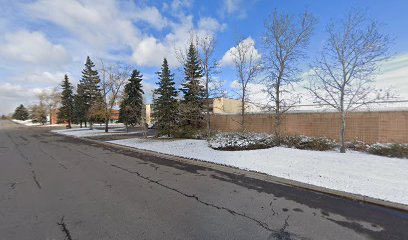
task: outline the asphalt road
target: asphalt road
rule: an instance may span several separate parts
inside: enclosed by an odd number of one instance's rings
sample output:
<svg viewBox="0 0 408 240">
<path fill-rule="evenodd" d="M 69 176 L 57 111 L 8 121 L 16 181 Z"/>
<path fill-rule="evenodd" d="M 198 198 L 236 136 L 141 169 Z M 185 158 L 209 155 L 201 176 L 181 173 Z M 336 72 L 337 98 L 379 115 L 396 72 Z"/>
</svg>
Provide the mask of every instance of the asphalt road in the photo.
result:
<svg viewBox="0 0 408 240">
<path fill-rule="evenodd" d="M 121 239 L 294 239 L 408 239 L 408 213 L 353 201 L 291 187 L 274 184 L 170 160 L 133 151 L 93 144 L 88 144 L 83 141 L 50 133 L 50 128 L 32 127 L 23 127 L 7 121 L 0 121 L 0 239 L 10 240 L 39 239 Z"/>
</svg>

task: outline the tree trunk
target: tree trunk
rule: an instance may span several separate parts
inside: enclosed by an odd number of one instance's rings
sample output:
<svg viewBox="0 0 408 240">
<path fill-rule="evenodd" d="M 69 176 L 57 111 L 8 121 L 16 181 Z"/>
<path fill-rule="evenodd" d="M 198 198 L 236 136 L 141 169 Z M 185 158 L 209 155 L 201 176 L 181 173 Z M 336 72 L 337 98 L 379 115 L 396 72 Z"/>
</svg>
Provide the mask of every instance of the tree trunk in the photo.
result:
<svg viewBox="0 0 408 240">
<path fill-rule="evenodd" d="M 210 110 L 209 93 L 209 74 L 207 69 L 206 74 L 206 94 L 207 116 L 207 137 L 210 137 L 211 132 L 210 125 L 210 120 L 211 122 L 210 115 Z M 207 68 L 208 66 L 208 62 L 206 62 Z M 213 99 L 212 101 L 214 101 Z M 214 102 L 213 103 L 214 105 Z"/>
<path fill-rule="evenodd" d="M 341 122 L 340 137 L 340 141 L 341 145 L 340 149 L 340 153 L 344 153 L 346 152 L 345 143 L 345 139 L 346 117 L 346 112 L 343 111 L 341 114 Z"/>
<path fill-rule="evenodd" d="M 210 137 L 211 131 L 210 120 L 211 122 L 210 115 L 210 106 L 208 96 L 207 99 L 207 137 Z"/>
<path fill-rule="evenodd" d="M 241 131 L 244 131 L 245 117 L 245 92 L 243 89 L 243 92 L 241 102 Z"/>
<path fill-rule="evenodd" d="M 68 127 L 70 130 L 71 126 L 71 120 L 68 120 Z"/>
<path fill-rule="evenodd" d="M 281 115 L 277 110 L 275 113 L 275 127 L 274 125 L 275 139 L 276 143 L 279 147 L 281 144 L 281 134 L 280 130 L 281 120 Z"/>
<path fill-rule="evenodd" d="M 107 133 L 108 132 L 108 128 L 109 120 L 107 117 L 105 120 L 105 132 Z"/>
<path fill-rule="evenodd" d="M 82 128 L 82 121 L 80 121 L 80 128 Z"/>
<path fill-rule="evenodd" d="M 281 138 L 280 127 L 281 121 L 280 102 L 280 93 L 279 82 L 278 85 L 276 87 L 276 93 L 275 91 L 276 96 L 275 101 L 275 124 L 274 128 L 276 143 L 279 147 L 281 143 Z"/>
</svg>

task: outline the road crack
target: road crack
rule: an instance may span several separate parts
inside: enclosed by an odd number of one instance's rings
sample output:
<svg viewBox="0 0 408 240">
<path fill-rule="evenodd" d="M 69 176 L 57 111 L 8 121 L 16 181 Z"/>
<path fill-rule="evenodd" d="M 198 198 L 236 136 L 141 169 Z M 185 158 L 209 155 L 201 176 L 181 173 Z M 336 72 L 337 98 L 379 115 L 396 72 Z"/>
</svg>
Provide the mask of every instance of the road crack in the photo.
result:
<svg viewBox="0 0 408 240">
<path fill-rule="evenodd" d="M 259 220 L 249 216 L 243 213 L 238 212 L 232 209 L 221 206 L 218 206 L 212 203 L 207 202 L 202 200 L 195 195 L 193 194 L 188 194 L 181 191 L 175 188 L 166 185 L 162 183 L 160 183 L 160 180 L 154 180 L 148 177 L 141 174 L 141 173 L 124 168 L 115 164 L 110 164 L 111 166 L 119 169 L 126 172 L 137 175 L 139 177 L 148 181 L 148 182 L 156 184 L 162 187 L 182 195 L 188 198 L 191 198 L 202 204 L 220 210 L 224 210 L 228 212 L 233 215 L 242 217 L 254 222 L 261 227 L 271 232 L 278 234 L 279 232 L 274 230 L 269 227 L 269 225 Z"/>
<path fill-rule="evenodd" d="M 272 216 L 277 215 L 277 212 L 275 211 L 273 206 L 272 205 L 273 201 L 271 201 L 269 205 L 270 205 L 272 213 L 273 213 Z"/>
<path fill-rule="evenodd" d="M 27 165 L 28 164 L 32 174 L 32 177 L 35 183 L 40 190 L 41 188 L 41 186 L 37 178 L 36 172 L 34 170 L 32 165 L 33 165 L 29 158 L 23 153 L 19 146 L 14 140 L 9 133 L 6 133 L 8 137 L 9 137 L 11 141 L 16 147 L 16 149 L 21 157 L 26 160 Z M 16 185 L 12 186 L 15 187 L 15 186 Z"/>
<path fill-rule="evenodd" d="M 32 170 L 32 176 L 34 181 L 39 189 L 41 189 L 41 186 L 37 178 L 36 174 L 34 170 Z"/>
<path fill-rule="evenodd" d="M 59 223 L 58 221 L 57 224 L 57 225 L 61 227 L 61 231 L 65 234 L 65 239 L 70 240 L 72 240 L 72 237 L 70 232 L 66 226 L 66 225 L 64 221 L 64 215 Z"/>
<path fill-rule="evenodd" d="M 17 184 L 20 184 L 25 182 L 13 182 L 11 183 L 10 184 L 10 189 L 15 190 Z"/>
<path fill-rule="evenodd" d="M 286 229 L 289 225 L 288 221 L 290 216 L 291 215 L 288 215 L 284 222 L 284 225 L 280 228 L 278 232 L 274 233 L 272 233 L 269 239 L 284 240 L 293 240 L 293 239 L 290 233 L 286 231 Z"/>
<path fill-rule="evenodd" d="M 45 151 L 40 147 L 39 146 L 40 151 L 45 155 L 49 157 L 56 162 L 63 168 L 66 170 L 68 169 L 63 163 L 50 154 Z"/>
</svg>

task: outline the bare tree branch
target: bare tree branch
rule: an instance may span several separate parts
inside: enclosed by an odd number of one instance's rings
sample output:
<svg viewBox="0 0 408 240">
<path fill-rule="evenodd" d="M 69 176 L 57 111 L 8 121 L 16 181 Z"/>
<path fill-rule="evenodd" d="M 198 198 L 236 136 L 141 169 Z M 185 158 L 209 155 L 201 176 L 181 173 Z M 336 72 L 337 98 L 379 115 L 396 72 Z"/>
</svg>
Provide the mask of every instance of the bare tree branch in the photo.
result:
<svg viewBox="0 0 408 240">
<path fill-rule="evenodd" d="M 289 14 L 279 13 L 275 10 L 265 22 L 265 33 L 263 38 L 264 54 L 263 53 L 264 70 L 266 77 L 263 82 L 266 88 L 265 92 L 267 96 L 267 102 L 262 108 L 267 111 L 273 111 L 275 114 L 275 135 L 279 145 L 281 117 L 298 102 L 298 96 L 293 93 L 293 84 L 298 82 L 301 79 L 298 77 L 299 71 L 297 64 L 298 60 L 305 57 L 305 50 L 308 44 L 316 23 L 316 18 L 306 11 L 301 15 L 297 17 Z"/>
<path fill-rule="evenodd" d="M 114 64 L 106 65 L 101 58 L 101 64 L 99 72 L 101 73 L 101 82 L 100 82 L 103 100 L 104 113 L 105 123 L 105 132 L 108 132 L 108 124 L 111 119 L 112 109 L 117 105 L 121 90 L 131 73 L 131 67 L 128 65 L 124 65 Z"/>
<path fill-rule="evenodd" d="M 245 114 L 248 102 L 249 102 L 248 85 L 253 82 L 262 69 L 260 59 L 256 51 L 254 41 L 248 39 L 244 39 L 241 37 L 236 41 L 236 45 L 231 51 L 232 58 L 238 79 L 239 90 L 238 94 L 241 101 L 241 120 L 240 124 L 242 130 L 245 130 Z"/>
<path fill-rule="evenodd" d="M 317 102 L 330 106 L 340 112 L 342 125 L 340 130 L 341 152 L 345 152 L 344 141 L 347 113 L 376 100 L 387 99 L 391 97 L 389 91 L 376 90 L 372 84 L 375 77 L 379 69 L 379 63 L 389 57 L 388 52 L 388 48 L 390 41 L 388 35 L 380 33 L 378 22 L 369 19 L 363 14 L 356 11 L 351 11 L 339 25 L 329 24 L 327 28 L 327 32 L 329 36 L 320 58 L 316 60 L 312 67 L 314 73 L 314 77 L 306 88 L 314 97 Z"/>
</svg>

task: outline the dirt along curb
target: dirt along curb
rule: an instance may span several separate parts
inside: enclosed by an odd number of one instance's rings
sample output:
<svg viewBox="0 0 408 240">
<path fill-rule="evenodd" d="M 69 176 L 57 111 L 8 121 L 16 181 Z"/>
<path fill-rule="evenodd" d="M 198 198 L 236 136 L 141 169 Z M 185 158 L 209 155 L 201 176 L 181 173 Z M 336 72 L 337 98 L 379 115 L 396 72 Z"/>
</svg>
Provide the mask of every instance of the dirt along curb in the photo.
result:
<svg viewBox="0 0 408 240">
<path fill-rule="evenodd" d="M 87 142 L 106 146 L 119 148 L 160 157 L 170 160 L 203 167 L 215 170 L 237 175 L 268 182 L 299 188 L 343 198 L 372 204 L 404 211 L 408 211 L 408 205 L 383 200 L 357 194 L 350 193 L 313 185 L 283 178 L 273 176 L 262 173 L 240 169 L 234 167 L 205 161 L 201 160 L 181 157 L 157 152 L 149 150 L 135 148 L 107 142 L 99 140 L 90 139 L 85 137 L 77 137 L 54 133 L 60 135 L 73 138 L 78 138 Z"/>
</svg>

